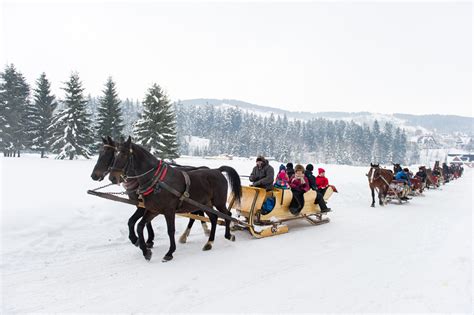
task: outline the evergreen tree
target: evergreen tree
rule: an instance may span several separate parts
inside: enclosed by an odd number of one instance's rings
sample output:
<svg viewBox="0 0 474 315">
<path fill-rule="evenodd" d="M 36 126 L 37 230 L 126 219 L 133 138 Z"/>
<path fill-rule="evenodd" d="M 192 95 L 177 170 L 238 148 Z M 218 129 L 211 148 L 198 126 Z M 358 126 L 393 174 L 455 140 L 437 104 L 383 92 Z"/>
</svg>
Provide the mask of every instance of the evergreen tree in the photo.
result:
<svg viewBox="0 0 474 315">
<path fill-rule="evenodd" d="M 372 148 L 371 161 L 377 163 L 383 162 L 382 161 L 382 145 L 383 140 L 381 136 L 380 128 L 379 124 L 377 120 L 375 120 L 373 124 L 372 132 L 374 141 L 373 140 Z"/>
<path fill-rule="evenodd" d="M 405 163 L 407 159 L 406 158 L 407 152 L 407 148 L 408 144 L 407 143 L 407 139 L 405 131 L 403 129 L 400 135 L 400 139 L 399 141 L 400 145 L 399 152 L 401 160 L 401 163 Z"/>
<path fill-rule="evenodd" d="M 121 102 L 119 98 L 117 93 L 115 84 L 110 76 L 105 85 L 104 93 L 103 97 L 99 99 L 98 116 L 98 124 L 96 128 L 99 136 L 109 136 L 115 139 L 119 139 L 123 135 L 123 131 L 124 127 L 122 116 L 122 111 L 120 106 Z"/>
<path fill-rule="evenodd" d="M 4 153 L 5 156 L 20 156 L 20 151 L 26 148 L 28 140 L 26 136 L 26 131 L 29 126 L 29 122 L 27 118 L 27 109 L 29 105 L 29 87 L 25 79 L 21 73 L 16 70 L 15 66 L 12 64 L 6 66 L 4 72 L 0 73 L 0 148 Z"/>
<path fill-rule="evenodd" d="M 66 96 L 64 101 L 65 109 L 55 115 L 51 128 L 53 132 L 53 136 L 51 146 L 52 151 L 57 154 L 57 159 L 73 159 L 82 156 L 89 158 L 91 154 L 91 149 L 94 143 L 92 122 L 86 108 L 88 101 L 83 95 L 84 89 L 77 73 L 73 73 L 68 81 L 65 88 Z"/>
<path fill-rule="evenodd" d="M 135 133 L 137 138 L 137 142 L 149 149 L 151 153 L 163 159 L 173 159 L 178 157 L 178 146 L 176 136 L 175 116 L 172 107 L 171 103 L 159 85 L 155 84 L 149 90 L 143 102 L 143 112 L 140 119 L 135 126 Z"/>
<path fill-rule="evenodd" d="M 46 77 L 46 73 L 42 73 L 38 80 L 34 95 L 34 102 L 30 113 L 29 118 L 32 123 L 32 125 L 29 131 L 29 135 L 31 140 L 31 149 L 41 152 L 41 157 L 43 158 L 45 154 L 49 149 L 49 142 L 51 141 L 52 131 L 49 127 L 52 125 L 53 113 L 57 106 L 55 96 L 51 94 L 50 83 Z"/>
<path fill-rule="evenodd" d="M 394 151 L 393 148 L 393 142 L 394 138 L 393 131 L 393 126 L 392 124 L 387 122 L 384 126 L 384 130 L 383 132 L 381 144 L 382 152 L 382 162 L 385 163 L 392 163 L 394 159 L 393 158 Z"/>
<path fill-rule="evenodd" d="M 403 158 L 401 155 L 400 148 L 401 150 L 401 142 L 400 144 L 401 138 L 401 130 L 400 128 L 396 128 L 395 133 L 393 139 L 392 148 L 393 146 L 393 162 L 396 163 L 402 163 Z"/>
</svg>

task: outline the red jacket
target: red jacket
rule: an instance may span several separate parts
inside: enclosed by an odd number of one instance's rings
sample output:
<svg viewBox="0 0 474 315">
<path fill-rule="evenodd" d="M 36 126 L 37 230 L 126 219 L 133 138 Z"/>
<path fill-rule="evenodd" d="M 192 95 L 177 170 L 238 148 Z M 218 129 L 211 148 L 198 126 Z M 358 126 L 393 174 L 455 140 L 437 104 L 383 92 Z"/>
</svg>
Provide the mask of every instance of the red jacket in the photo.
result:
<svg viewBox="0 0 474 315">
<path fill-rule="evenodd" d="M 318 189 L 324 189 L 329 186 L 328 179 L 326 177 L 320 176 L 318 175 L 316 178 L 316 184 Z"/>
<path fill-rule="evenodd" d="M 302 184 L 300 179 L 298 179 L 293 175 L 290 180 L 290 186 L 293 190 L 294 189 L 301 191 L 306 192 L 310 189 L 309 182 L 308 178 L 305 175 L 304 178 L 305 183 L 303 184 Z"/>
</svg>

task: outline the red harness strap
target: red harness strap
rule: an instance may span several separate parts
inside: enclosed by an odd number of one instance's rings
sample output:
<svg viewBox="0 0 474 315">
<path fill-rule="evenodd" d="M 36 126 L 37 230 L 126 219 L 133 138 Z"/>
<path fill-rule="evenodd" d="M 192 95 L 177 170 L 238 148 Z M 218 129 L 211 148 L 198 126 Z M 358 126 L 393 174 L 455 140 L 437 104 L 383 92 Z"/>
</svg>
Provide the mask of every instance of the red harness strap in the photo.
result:
<svg viewBox="0 0 474 315">
<path fill-rule="evenodd" d="M 154 191 L 154 186 L 153 184 L 150 188 L 143 193 L 143 196 L 146 196 L 150 194 Z M 154 177 L 156 177 L 159 173 L 162 167 L 162 160 L 160 160 L 158 167 L 154 174 Z M 165 177 L 167 172 L 167 168 L 165 167 L 163 171 L 163 172 L 159 178 L 159 181 L 162 181 Z"/>
</svg>

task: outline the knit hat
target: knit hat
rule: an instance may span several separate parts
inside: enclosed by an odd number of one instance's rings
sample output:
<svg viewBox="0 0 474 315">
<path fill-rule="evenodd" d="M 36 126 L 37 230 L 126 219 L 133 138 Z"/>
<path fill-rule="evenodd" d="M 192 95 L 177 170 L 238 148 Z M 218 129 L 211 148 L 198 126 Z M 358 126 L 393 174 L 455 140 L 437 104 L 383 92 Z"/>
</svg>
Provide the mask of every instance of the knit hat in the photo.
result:
<svg viewBox="0 0 474 315">
<path fill-rule="evenodd" d="M 322 168 L 318 168 L 318 174 L 320 174 L 326 171 Z"/>
<path fill-rule="evenodd" d="M 408 172 L 409 172 L 409 169 L 408 168 L 404 168 L 403 171 Z"/>
<path fill-rule="evenodd" d="M 303 166 L 299 164 L 297 164 L 294 169 L 296 171 L 294 172 L 300 171 L 304 172 L 304 170 L 305 170 Z"/>
<path fill-rule="evenodd" d="M 256 160 L 256 162 L 261 161 L 263 162 L 264 161 L 264 157 L 262 156 L 258 156 Z"/>
<path fill-rule="evenodd" d="M 289 169 L 287 168 L 293 169 L 293 163 L 290 162 L 286 164 L 286 168 Z"/>
<path fill-rule="evenodd" d="M 311 164 L 307 164 L 306 166 L 306 170 L 309 171 L 313 171 L 314 170 L 314 166 Z"/>
<path fill-rule="evenodd" d="M 282 163 L 279 168 L 280 172 L 282 170 L 286 170 L 286 168 Z"/>
</svg>

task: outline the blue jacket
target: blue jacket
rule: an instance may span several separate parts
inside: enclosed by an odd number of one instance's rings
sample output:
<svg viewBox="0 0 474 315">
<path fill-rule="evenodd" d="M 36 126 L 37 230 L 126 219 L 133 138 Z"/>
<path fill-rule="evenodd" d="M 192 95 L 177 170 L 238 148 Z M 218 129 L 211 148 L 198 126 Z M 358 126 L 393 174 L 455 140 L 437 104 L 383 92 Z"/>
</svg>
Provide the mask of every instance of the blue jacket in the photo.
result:
<svg viewBox="0 0 474 315">
<path fill-rule="evenodd" d="M 411 184 L 410 180 L 407 174 L 403 171 L 399 171 L 395 176 L 395 179 L 400 181 L 404 181 L 408 183 L 410 186 Z"/>
</svg>

